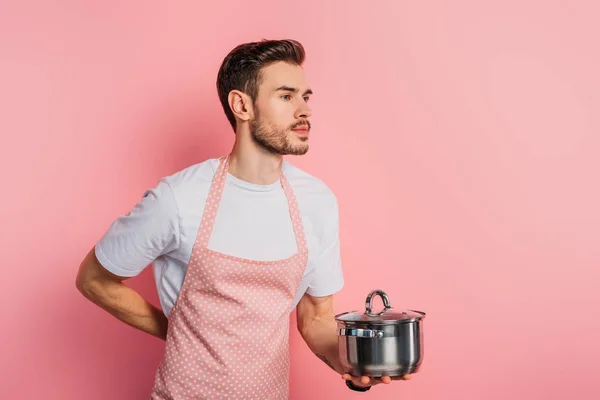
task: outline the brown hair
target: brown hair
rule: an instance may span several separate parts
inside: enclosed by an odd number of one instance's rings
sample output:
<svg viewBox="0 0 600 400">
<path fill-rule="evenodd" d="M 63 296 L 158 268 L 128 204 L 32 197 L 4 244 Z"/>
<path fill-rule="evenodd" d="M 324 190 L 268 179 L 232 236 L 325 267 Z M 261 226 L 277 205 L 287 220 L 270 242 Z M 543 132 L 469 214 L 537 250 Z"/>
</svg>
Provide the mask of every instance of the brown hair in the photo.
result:
<svg viewBox="0 0 600 400">
<path fill-rule="evenodd" d="M 303 46 L 296 40 L 268 40 L 264 39 L 259 42 L 252 42 L 239 45 L 232 50 L 224 59 L 219 70 L 217 78 L 217 88 L 219 99 L 226 115 L 234 131 L 236 130 L 236 122 L 235 117 L 228 103 L 229 92 L 233 90 L 239 90 L 247 94 L 255 102 L 260 84 L 262 80 L 261 69 L 275 62 L 282 61 L 297 65 L 302 65 L 305 58 L 305 52 Z"/>
</svg>

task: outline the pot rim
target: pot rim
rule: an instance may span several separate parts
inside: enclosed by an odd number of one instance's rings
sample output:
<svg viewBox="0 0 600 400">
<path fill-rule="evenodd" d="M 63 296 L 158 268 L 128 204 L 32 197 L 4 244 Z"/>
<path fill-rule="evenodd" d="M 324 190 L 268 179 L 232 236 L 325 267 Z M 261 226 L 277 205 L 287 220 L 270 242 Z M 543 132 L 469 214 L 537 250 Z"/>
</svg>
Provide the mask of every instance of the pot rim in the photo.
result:
<svg viewBox="0 0 600 400">
<path fill-rule="evenodd" d="M 416 317 L 398 320 L 361 320 L 349 321 L 338 319 L 345 315 L 359 312 L 357 310 L 353 311 L 345 312 L 335 315 L 335 319 L 337 323 L 344 324 L 347 326 L 356 326 L 379 325 L 397 325 L 414 322 L 418 322 L 424 320 L 426 316 L 426 313 L 421 311 L 409 309 L 408 310 L 422 315 Z"/>
</svg>

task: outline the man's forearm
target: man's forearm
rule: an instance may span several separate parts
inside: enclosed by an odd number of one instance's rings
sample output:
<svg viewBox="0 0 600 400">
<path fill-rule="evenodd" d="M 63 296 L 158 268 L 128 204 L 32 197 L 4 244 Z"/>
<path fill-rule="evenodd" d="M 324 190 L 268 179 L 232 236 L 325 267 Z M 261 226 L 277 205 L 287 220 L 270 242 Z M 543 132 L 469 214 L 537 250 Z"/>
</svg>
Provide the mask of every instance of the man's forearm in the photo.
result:
<svg viewBox="0 0 600 400">
<path fill-rule="evenodd" d="M 102 284 L 98 283 L 82 291 L 85 297 L 105 310 L 120 320 L 133 327 L 165 340 L 168 326 L 168 321 L 163 312 L 159 309 L 151 304 L 133 289 L 122 283 L 114 282 L 107 282 Z"/>
<path fill-rule="evenodd" d="M 337 324 L 334 315 L 330 315 L 316 316 L 301 329 L 301 334 L 311 351 L 332 369 L 340 374 L 344 373 L 339 359 L 338 350 L 338 345 Z"/>
</svg>

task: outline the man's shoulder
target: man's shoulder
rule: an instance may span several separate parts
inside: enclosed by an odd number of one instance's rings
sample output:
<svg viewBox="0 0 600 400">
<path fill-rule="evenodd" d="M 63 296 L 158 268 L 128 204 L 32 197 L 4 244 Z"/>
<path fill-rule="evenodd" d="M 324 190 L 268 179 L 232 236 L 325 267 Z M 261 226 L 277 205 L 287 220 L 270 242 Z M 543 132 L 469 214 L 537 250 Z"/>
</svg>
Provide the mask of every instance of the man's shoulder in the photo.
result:
<svg viewBox="0 0 600 400">
<path fill-rule="evenodd" d="M 335 194 L 331 188 L 321 179 L 294 165 L 284 160 L 283 167 L 283 172 L 293 189 L 296 196 L 301 201 L 311 203 L 318 203 L 324 206 L 328 205 L 337 206 L 337 199 Z"/>
<path fill-rule="evenodd" d="M 182 192 L 186 192 L 190 190 L 200 189 L 210 186 L 219 163 L 219 158 L 210 158 L 201 162 L 190 165 L 169 175 L 164 176 L 161 181 L 166 183 L 176 195 Z"/>
</svg>

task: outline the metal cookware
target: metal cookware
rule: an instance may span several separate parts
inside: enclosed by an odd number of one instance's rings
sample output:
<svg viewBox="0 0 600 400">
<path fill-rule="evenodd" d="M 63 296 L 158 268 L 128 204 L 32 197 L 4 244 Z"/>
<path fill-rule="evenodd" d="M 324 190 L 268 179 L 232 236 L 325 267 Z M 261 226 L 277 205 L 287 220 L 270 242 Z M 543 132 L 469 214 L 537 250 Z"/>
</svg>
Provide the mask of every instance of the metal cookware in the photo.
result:
<svg viewBox="0 0 600 400">
<path fill-rule="evenodd" d="M 382 290 L 374 290 L 366 298 L 364 314 L 355 311 L 339 314 L 335 316 L 338 328 L 338 334 L 339 356 L 345 372 L 355 376 L 368 376 L 372 377 L 391 376 L 398 376 L 418 371 L 423 361 L 423 321 L 426 314 L 420 311 L 410 310 L 394 310 L 390 303 L 388 295 Z M 376 313 L 372 311 L 373 305 L 373 299 L 379 295 L 383 301 L 384 309 Z"/>
</svg>

